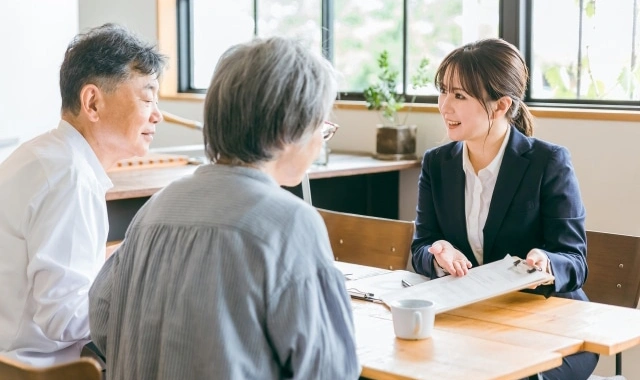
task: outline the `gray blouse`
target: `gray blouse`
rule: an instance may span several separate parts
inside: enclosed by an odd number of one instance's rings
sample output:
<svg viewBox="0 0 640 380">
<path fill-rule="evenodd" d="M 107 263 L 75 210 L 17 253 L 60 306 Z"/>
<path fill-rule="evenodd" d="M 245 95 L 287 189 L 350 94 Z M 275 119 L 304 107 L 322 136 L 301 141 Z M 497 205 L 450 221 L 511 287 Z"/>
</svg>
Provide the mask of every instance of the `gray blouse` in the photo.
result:
<svg viewBox="0 0 640 380">
<path fill-rule="evenodd" d="M 137 214 L 127 232 L 122 246 L 105 264 L 90 291 L 90 326 L 92 339 L 106 355 L 108 379 L 270 379 L 285 378 L 308 379 L 357 379 L 360 372 L 356 351 L 352 313 L 342 274 L 333 266 L 332 252 L 324 223 L 315 209 L 280 187 L 270 176 L 256 169 L 218 165 L 208 165 L 198 168 L 194 174 L 177 181 L 152 197 Z"/>
</svg>

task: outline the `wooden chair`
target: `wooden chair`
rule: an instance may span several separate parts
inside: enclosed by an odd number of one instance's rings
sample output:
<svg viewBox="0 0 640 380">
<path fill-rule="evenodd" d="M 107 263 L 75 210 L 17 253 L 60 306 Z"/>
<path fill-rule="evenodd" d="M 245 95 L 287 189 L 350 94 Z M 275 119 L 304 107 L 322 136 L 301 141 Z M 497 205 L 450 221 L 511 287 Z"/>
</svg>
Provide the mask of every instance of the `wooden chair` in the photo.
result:
<svg viewBox="0 0 640 380">
<path fill-rule="evenodd" d="M 335 260 L 392 270 L 405 269 L 409 258 L 414 229 L 413 222 L 373 217 L 318 209 L 326 224 Z"/>
<path fill-rule="evenodd" d="M 102 380 L 102 371 L 100 366 L 96 360 L 84 357 L 72 362 L 43 368 L 35 367 L 4 357 L 0 356 L 0 380 L 75 380 Z"/>
<path fill-rule="evenodd" d="M 625 307 L 637 308 L 640 297 L 640 237 L 615 234 L 592 231 L 587 231 L 587 249 L 588 277 L 583 289 L 591 301 Z M 616 375 L 621 375 L 622 370 L 621 353 L 617 353 L 616 358 Z"/>
</svg>

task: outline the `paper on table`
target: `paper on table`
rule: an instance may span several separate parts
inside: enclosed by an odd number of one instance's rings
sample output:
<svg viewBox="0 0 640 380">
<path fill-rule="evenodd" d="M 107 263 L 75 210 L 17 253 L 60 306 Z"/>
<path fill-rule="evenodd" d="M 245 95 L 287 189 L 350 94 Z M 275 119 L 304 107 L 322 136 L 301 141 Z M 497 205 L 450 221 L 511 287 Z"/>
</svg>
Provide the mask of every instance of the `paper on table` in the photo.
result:
<svg viewBox="0 0 640 380">
<path fill-rule="evenodd" d="M 391 272 L 390 270 L 350 263 L 334 261 L 334 265 L 342 272 L 346 280 L 356 280 L 369 277 L 387 273 Z"/>
<path fill-rule="evenodd" d="M 462 277 L 446 276 L 420 284 L 381 295 L 382 301 L 388 304 L 394 300 L 410 298 L 432 300 L 436 305 L 436 314 L 513 291 L 544 283 L 553 279 L 552 275 L 542 271 L 529 272 L 520 270 L 514 264 L 520 258 L 507 255 L 504 259 L 470 269 L 467 275 Z"/>
<path fill-rule="evenodd" d="M 397 270 L 386 273 L 346 282 L 347 290 L 352 297 L 357 298 L 363 294 L 370 294 L 370 298 L 379 299 L 385 294 L 391 293 L 403 289 L 407 285 L 403 285 L 403 280 L 412 286 L 428 281 L 430 278 L 405 270 Z"/>
</svg>

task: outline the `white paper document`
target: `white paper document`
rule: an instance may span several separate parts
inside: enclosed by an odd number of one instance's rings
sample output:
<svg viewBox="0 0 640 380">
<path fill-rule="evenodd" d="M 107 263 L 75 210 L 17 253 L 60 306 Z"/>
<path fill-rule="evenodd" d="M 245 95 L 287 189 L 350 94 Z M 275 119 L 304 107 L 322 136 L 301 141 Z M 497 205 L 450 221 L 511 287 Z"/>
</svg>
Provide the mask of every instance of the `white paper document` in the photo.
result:
<svg viewBox="0 0 640 380">
<path fill-rule="evenodd" d="M 415 273 L 404 270 L 396 270 L 381 274 L 346 282 L 346 287 L 348 292 L 352 298 L 369 300 L 374 301 L 379 301 L 383 295 L 401 290 L 405 288 L 409 287 L 429 281 L 429 278 Z"/>
<path fill-rule="evenodd" d="M 436 313 L 439 313 L 514 291 L 541 284 L 553 279 L 553 276 L 543 271 L 531 269 L 519 258 L 507 255 L 504 259 L 470 269 L 467 275 L 462 277 L 446 276 L 399 290 L 381 295 L 381 300 L 387 304 L 397 299 L 423 299 L 433 301 L 436 307 Z"/>
<path fill-rule="evenodd" d="M 350 263 L 344 262 L 334 261 L 334 266 L 340 270 L 343 274 L 345 276 L 345 280 L 356 280 L 369 277 L 387 273 L 391 272 L 390 270 Z"/>
</svg>

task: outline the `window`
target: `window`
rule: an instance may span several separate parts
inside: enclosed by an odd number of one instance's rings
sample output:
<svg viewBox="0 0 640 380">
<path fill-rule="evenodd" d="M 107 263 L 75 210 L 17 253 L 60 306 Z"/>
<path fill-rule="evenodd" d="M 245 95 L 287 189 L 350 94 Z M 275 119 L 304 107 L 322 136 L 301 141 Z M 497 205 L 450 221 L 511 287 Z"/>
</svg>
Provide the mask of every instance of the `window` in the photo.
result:
<svg viewBox="0 0 640 380">
<path fill-rule="evenodd" d="M 605 105 L 637 105 L 640 98 L 640 67 L 637 63 L 638 37 L 637 19 L 638 13 L 637 0 L 555 0 L 552 6 L 546 2 L 531 2 L 531 25 L 530 100 L 538 102 L 551 101 L 568 104 L 575 103 L 600 104 Z"/>
<path fill-rule="evenodd" d="M 377 73 L 377 57 L 383 49 L 389 52 L 391 64 L 402 74 L 398 90 L 410 96 L 418 96 L 417 101 L 434 102 L 437 92 L 433 86 L 415 91 L 408 83 L 423 56 L 431 62 L 429 69 L 432 79 L 439 62 L 455 47 L 481 38 L 502 37 L 520 48 L 530 68 L 530 81 L 526 100 L 529 104 L 546 106 L 635 109 L 640 107 L 640 66 L 637 62 L 639 32 L 637 26 L 638 0 L 557 0 L 553 1 L 513 0 L 266 0 L 176 0 L 178 5 L 179 90 L 183 92 L 205 92 L 220 54 L 232 44 L 249 40 L 255 36 L 288 35 L 302 38 L 327 56 L 343 76 L 340 86 L 340 99 L 363 100 L 362 91 L 375 80 Z"/>
</svg>

